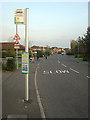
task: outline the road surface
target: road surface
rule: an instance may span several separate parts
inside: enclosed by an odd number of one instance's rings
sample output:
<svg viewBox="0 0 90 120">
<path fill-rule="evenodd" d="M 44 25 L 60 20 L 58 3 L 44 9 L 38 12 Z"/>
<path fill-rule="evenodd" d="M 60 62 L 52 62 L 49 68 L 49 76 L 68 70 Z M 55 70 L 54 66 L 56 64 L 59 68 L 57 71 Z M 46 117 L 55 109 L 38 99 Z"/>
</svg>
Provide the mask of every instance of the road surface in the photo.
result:
<svg viewBox="0 0 90 120">
<path fill-rule="evenodd" d="M 88 63 L 76 59 L 71 56 L 63 55 L 55 55 L 48 57 L 48 59 L 47 60 L 43 59 L 38 65 L 36 76 L 37 85 L 39 94 L 40 96 L 44 114 L 46 118 L 88 118 L 88 79 L 90 78 L 88 75 Z"/>
</svg>

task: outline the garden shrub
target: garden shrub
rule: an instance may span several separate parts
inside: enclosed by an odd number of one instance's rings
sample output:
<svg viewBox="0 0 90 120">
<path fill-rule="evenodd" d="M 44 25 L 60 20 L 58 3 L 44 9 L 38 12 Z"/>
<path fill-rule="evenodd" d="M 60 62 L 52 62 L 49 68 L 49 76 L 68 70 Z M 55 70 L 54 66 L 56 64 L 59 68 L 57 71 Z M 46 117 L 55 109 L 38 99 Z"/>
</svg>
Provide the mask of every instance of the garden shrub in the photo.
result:
<svg viewBox="0 0 90 120">
<path fill-rule="evenodd" d="M 67 52 L 69 53 L 66 53 L 66 55 L 75 55 L 71 52 Z"/>
<path fill-rule="evenodd" d="M 83 60 L 84 61 L 88 61 L 88 58 L 84 57 Z"/>
<path fill-rule="evenodd" d="M 77 58 L 78 56 L 79 55 L 75 55 L 74 58 Z"/>
<path fill-rule="evenodd" d="M 7 69 L 6 66 L 7 68 L 6 64 L 3 63 L 2 66 L 2 70 L 6 70 Z"/>
<path fill-rule="evenodd" d="M 7 62 L 7 70 L 10 71 L 14 71 L 16 69 L 15 60 L 16 59 L 8 59 Z"/>
</svg>

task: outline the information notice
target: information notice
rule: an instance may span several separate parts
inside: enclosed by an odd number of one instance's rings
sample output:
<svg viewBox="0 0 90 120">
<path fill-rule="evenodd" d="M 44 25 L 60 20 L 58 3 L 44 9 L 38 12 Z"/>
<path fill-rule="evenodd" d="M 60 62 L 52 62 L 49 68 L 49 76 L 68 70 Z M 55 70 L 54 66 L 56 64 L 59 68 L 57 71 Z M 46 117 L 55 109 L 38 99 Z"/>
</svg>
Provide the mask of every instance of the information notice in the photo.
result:
<svg viewBox="0 0 90 120">
<path fill-rule="evenodd" d="M 23 52 L 22 55 L 22 73 L 26 74 L 29 73 L 29 52 Z"/>
</svg>

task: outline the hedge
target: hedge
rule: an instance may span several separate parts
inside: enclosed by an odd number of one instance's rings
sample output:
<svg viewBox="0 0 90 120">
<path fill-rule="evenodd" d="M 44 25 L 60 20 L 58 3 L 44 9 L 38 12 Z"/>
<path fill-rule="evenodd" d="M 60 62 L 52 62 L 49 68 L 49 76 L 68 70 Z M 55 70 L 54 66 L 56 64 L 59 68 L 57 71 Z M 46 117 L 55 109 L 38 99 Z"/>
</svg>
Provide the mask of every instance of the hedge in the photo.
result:
<svg viewBox="0 0 90 120">
<path fill-rule="evenodd" d="M 14 71 L 16 69 L 15 60 L 16 59 L 8 59 L 7 62 L 7 70 L 10 71 Z"/>
</svg>

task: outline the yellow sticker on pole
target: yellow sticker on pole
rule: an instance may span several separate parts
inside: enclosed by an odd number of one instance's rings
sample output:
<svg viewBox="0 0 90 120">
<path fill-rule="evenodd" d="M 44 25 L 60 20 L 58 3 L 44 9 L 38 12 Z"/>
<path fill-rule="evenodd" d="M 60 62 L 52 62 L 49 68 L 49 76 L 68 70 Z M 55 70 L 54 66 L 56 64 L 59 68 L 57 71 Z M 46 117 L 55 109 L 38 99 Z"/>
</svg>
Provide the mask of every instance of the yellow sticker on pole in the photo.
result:
<svg viewBox="0 0 90 120">
<path fill-rule="evenodd" d="M 18 20 L 19 20 L 19 17 L 15 18 Z"/>
</svg>

